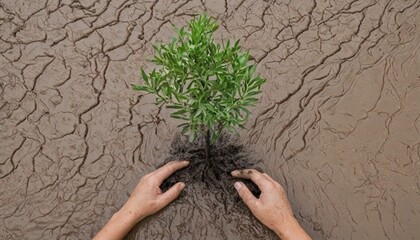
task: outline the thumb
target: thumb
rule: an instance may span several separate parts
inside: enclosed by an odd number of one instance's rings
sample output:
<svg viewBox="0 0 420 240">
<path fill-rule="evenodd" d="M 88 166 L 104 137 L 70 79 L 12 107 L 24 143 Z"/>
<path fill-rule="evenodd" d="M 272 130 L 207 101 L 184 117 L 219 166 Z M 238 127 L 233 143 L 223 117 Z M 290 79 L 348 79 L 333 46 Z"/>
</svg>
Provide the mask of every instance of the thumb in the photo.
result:
<svg viewBox="0 0 420 240">
<path fill-rule="evenodd" d="M 257 200 L 255 197 L 247 187 L 246 185 L 240 182 L 235 182 L 234 186 L 237 191 L 244 202 L 250 209 L 251 207 L 251 205 Z"/>
<path fill-rule="evenodd" d="M 161 199 L 163 203 L 165 206 L 177 198 L 185 187 L 185 183 L 181 182 L 179 182 L 173 186 L 168 190 L 161 195 Z"/>
</svg>

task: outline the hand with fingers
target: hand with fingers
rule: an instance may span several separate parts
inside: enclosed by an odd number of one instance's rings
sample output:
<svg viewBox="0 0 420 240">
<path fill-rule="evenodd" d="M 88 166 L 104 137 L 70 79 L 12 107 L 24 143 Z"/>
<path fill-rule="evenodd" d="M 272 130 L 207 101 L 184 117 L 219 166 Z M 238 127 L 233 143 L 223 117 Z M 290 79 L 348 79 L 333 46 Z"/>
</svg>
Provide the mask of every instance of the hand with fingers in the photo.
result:
<svg viewBox="0 0 420 240">
<path fill-rule="evenodd" d="M 294 216 L 283 187 L 269 176 L 265 173 L 261 173 L 254 169 L 245 169 L 243 170 L 236 170 L 232 172 L 232 176 L 240 178 L 250 179 L 258 186 L 261 192 L 260 197 L 256 198 L 246 186 L 244 183 L 238 181 L 234 185 L 240 196 L 256 218 L 269 228 L 273 230 L 282 240 L 292 240 L 296 239 L 303 240 L 311 239 L 307 233 L 301 228 Z"/>
<path fill-rule="evenodd" d="M 173 161 L 160 168 L 144 176 L 140 181 L 132 193 L 125 205 L 116 213 L 113 216 L 103 229 L 96 235 L 94 239 L 121 239 L 140 221 L 146 217 L 155 213 L 162 209 L 178 197 L 181 192 L 185 187 L 185 183 L 179 182 L 163 193 L 160 188 L 161 183 L 176 171 L 188 166 L 189 162 L 187 161 Z"/>
</svg>

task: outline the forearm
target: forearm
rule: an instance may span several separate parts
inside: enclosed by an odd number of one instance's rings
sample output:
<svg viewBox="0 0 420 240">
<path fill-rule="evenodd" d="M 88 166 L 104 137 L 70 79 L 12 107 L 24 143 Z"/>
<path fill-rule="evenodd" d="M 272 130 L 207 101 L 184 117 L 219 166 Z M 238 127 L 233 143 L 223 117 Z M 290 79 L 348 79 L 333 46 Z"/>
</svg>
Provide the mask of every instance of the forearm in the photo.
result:
<svg viewBox="0 0 420 240">
<path fill-rule="evenodd" d="M 117 212 L 116 212 L 105 226 L 94 238 L 94 240 L 112 240 L 123 239 L 123 237 L 127 235 L 130 230 L 143 218 L 135 214 L 131 211 L 124 207 Z"/>
<path fill-rule="evenodd" d="M 311 238 L 299 224 L 296 219 L 291 219 L 293 220 L 288 221 L 287 225 L 277 226 L 273 229 L 274 231 L 281 240 L 311 240 Z"/>
</svg>

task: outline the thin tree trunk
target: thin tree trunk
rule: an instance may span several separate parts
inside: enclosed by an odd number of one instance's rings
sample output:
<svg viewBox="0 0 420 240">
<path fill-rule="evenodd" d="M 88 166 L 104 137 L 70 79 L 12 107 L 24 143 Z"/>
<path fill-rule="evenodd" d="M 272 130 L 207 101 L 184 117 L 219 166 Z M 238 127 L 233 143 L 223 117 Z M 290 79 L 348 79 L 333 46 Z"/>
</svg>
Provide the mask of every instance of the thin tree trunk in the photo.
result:
<svg viewBox="0 0 420 240">
<path fill-rule="evenodd" d="M 210 152 L 210 131 L 208 128 L 206 132 L 205 143 L 205 149 L 206 161 L 209 162 Z"/>
</svg>

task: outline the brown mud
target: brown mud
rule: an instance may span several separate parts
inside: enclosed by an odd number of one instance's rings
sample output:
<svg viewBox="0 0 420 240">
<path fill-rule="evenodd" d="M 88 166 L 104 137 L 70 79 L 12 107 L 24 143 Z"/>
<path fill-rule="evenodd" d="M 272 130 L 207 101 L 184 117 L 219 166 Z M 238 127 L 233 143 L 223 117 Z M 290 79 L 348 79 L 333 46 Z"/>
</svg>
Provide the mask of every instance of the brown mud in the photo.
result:
<svg viewBox="0 0 420 240">
<path fill-rule="evenodd" d="M 273 234 L 254 218 L 250 218 L 252 215 L 232 186 L 237 179 L 231 177 L 230 172 L 237 169 L 255 168 L 261 170 L 258 165 L 262 161 L 257 161 L 253 158 L 253 154 L 248 152 L 237 140 L 231 136 L 224 134 L 219 141 L 211 146 L 209 162 L 205 159 L 205 138 L 200 139 L 195 143 L 189 143 L 188 138 L 177 135 L 172 143 L 169 156 L 164 162 L 180 159 L 188 159 L 190 162 L 189 166 L 177 172 L 170 177 L 160 186 L 164 192 L 176 183 L 181 181 L 186 183 L 187 187 L 180 196 L 172 205 L 169 210 L 164 211 L 137 226 L 126 239 L 156 239 L 155 233 L 159 232 L 158 236 L 164 239 L 195 239 L 199 238 L 212 239 L 258 239 L 262 237 L 274 238 Z M 260 192 L 257 186 L 249 180 L 240 180 L 245 183 L 255 196 L 259 198 Z M 169 223 L 178 227 L 176 231 L 161 231 Z M 156 220 L 161 224 L 156 224 Z"/>
<path fill-rule="evenodd" d="M 205 148 L 205 139 L 202 138 L 193 143 L 189 142 L 187 138 L 177 135 L 172 143 L 170 150 L 170 157 L 165 160 L 164 164 L 170 161 L 183 159 L 187 159 L 190 163 L 188 167 L 178 171 L 163 182 L 161 186 L 162 191 L 166 191 L 172 186 L 181 181 L 188 185 L 200 182 L 204 184 L 207 190 L 212 191 L 220 190 L 223 195 L 223 202 L 226 207 L 230 206 L 229 200 L 239 200 L 235 190 L 232 187 L 236 179 L 229 174 L 234 170 L 254 168 L 263 171 L 258 165 L 258 161 L 251 157 L 251 153 L 247 152 L 243 145 L 242 145 L 228 133 L 224 133 L 216 143 L 210 145 L 209 152 L 209 160 L 206 159 Z M 245 179 L 240 179 L 246 184 L 257 198 L 261 192 L 253 182 Z M 222 199 L 216 199 L 220 202 Z"/>
<path fill-rule="evenodd" d="M 153 53 L 152 44 L 158 41 L 168 41 L 172 35 L 171 24 L 183 25 L 194 15 L 206 11 L 222 23 L 216 35 L 218 40 L 239 39 L 258 64 L 258 72 L 267 79 L 260 102 L 252 111 L 252 117 L 244 130 L 240 130 L 239 145 L 243 146 L 244 153 L 251 153 L 248 163 L 260 167 L 284 186 L 298 220 L 314 239 L 416 239 L 420 234 L 420 53 L 420 4 L 419 0 L 279 1 L 213 1 L 59 0 L 0 0 L 0 239 L 90 239 L 124 203 L 141 177 L 171 157 L 170 146 L 178 130 L 167 109 L 155 107 L 151 95 L 140 95 L 130 89 L 130 84 L 139 81 L 139 67 L 154 68 L 147 60 Z M 242 203 L 230 194 L 228 175 L 224 175 L 227 185 L 221 188 L 206 186 L 203 181 L 191 182 L 181 197 L 161 212 L 138 225 L 126 238 L 149 239 L 275 239 L 272 233 L 256 221 Z"/>
</svg>

